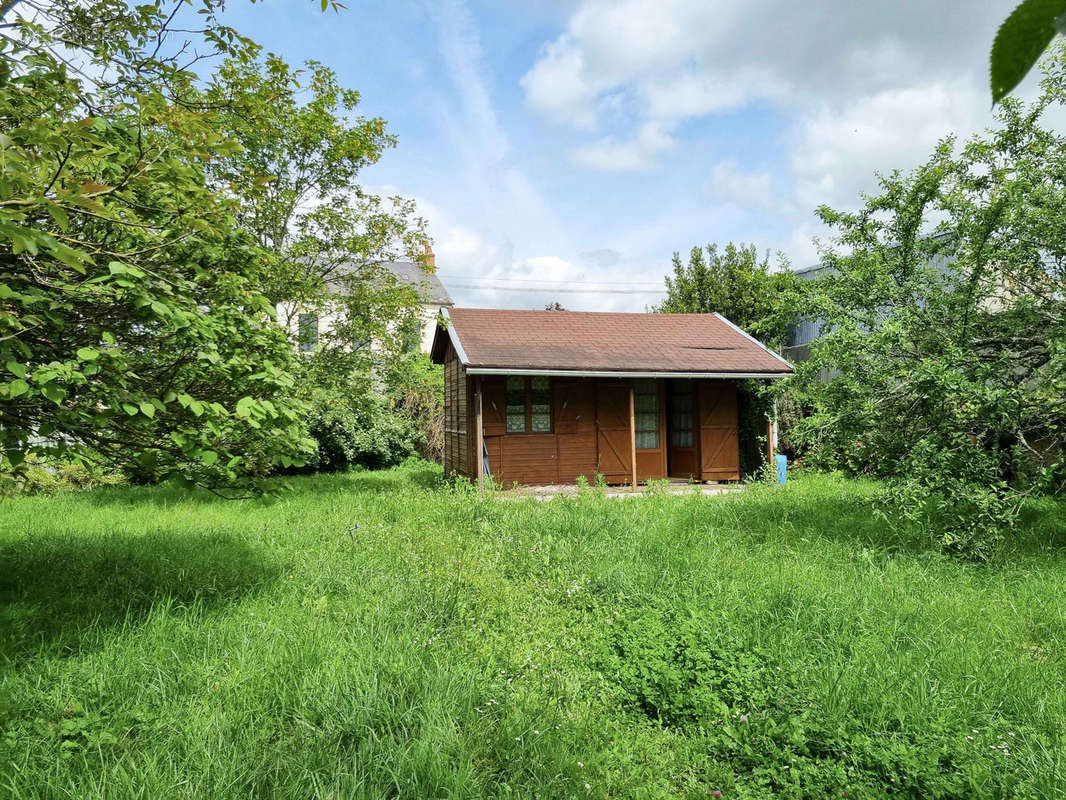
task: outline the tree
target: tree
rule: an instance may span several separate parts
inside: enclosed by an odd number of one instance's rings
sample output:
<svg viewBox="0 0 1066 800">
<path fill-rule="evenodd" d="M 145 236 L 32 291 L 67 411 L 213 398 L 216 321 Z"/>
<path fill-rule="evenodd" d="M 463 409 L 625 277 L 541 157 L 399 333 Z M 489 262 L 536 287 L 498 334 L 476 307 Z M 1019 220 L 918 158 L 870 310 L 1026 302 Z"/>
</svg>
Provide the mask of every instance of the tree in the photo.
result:
<svg viewBox="0 0 1066 800">
<path fill-rule="evenodd" d="M 664 313 L 719 313 L 771 347 L 783 346 L 794 318 L 795 296 L 799 289 L 799 284 L 786 261 L 779 259 L 776 270 L 772 271 L 768 254 L 760 258 L 755 245 L 736 245 L 730 242 L 721 253 L 713 243 L 704 249 L 692 247 L 687 264 L 683 264 L 678 253 L 673 254 L 673 276 L 666 279 L 667 297 L 655 310 Z"/>
<path fill-rule="evenodd" d="M 396 143 L 381 119 L 357 117 L 359 94 L 340 85 L 334 72 L 315 61 L 295 70 L 277 56 L 241 53 L 216 72 L 205 94 L 205 103 L 218 108 L 222 128 L 242 149 L 208 165 L 212 183 L 239 199 L 239 221 L 271 255 L 263 291 L 277 307 L 281 324 L 295 349 L 304 335 L 313 335 L 314 343 L 296 364 L 296 395 L 310 405 L 309 432 L 318 445 L 310 466 L 319 469 L 339 469 L 354 464 L 383 467 L 414 453 L 435 431 L 434 425 L 423 426 L 409 413 L 422 406 L 382 396 L 397 363 L 420 339 L 422 303 L 416 288 L 398 281 L 382 264 L 404 256 L 431 269 L 423 221 L 414 216 L 414 203 L 401 197 L 381 198 L 363 190 L 357 183 L 360 172 Z"/>
<path fill-rule="evenodd" d="M 118 0 L 55 3 L 33 20 L 18 19 L 7 5 L 0 79 L 4 181 L 0 185 L 0 440 L 5 468 L 20 468 L 28 455 L 98 458 L 154 478 L 176 473 L 209 485 L 232 485 L 242 475 L 298 461 L 307 444 L 297 423 L 300 405 L 291 399 L 291 351 L 262 292 L 263 251 L 238 224 L 238 208 L 209 187 L 204 165 L 233 153 L 235 145 L 220 133 L 211 110 L 202 105 L 190 66 L 206 56 L 177 45 L 168 51 L 181 4 L 147 3 L 134 15 Z M 212 52 L 239 56 L 251 45 L 215 19 L 216 0 L 202 0 L 198 36 Z"/>
<path fill-rule="evenodd" d="M 722 252 L 716 245 L 692 248 L 687 264 L 681 261 L 679 253 L 673 254 L 673 277 L 666 277 L 667 298 L 653 310 L 663 313 L 719 313 L 774 349 L 784 344 L 789 325 L 794 321 L 800 284 L 785 262 L 779 259 L 777 271 L 771 271 L 768 254 L 760 258 L 755 246 L 729 243 Z M 759 381 L 738 381 L 739 420 L 741 447 L 741 470 L 744 475 L 754 474 L 763 463 L 766 441 L 767 421 L 772 413 L 773 399 Z"/>
<path fill-rule="evenodd" d="M 800 424 L 798 434 L 813 461 L 892 479 L 892 515 L 917 520 L 949 550 L 987 558 L 1014 523 L 1024 496 L 1045 487 L 1061 488 L 1066 454 L 1066 231 L 1066 137 L 1040 126 L 1043 111 L 1066 100 L 1066 48 L 1059 46 L 1045 69 L 1042 97 L 1029 108 L 1008 97 L 997 110 L 998 128 L 959 147 L 948 137 L 925 164 L 909 174 L 893 173 L 881 179 L 880 192 L 855 213 L 820 209 L 821 218 L 837 232 L 834 244 L 821 255 L 831 274 L 815 284 L 810 300 L 811 315 L 824 319 L 823 336 L 812 348 L 812 357 L 799 368 L 794 384 L 813 413 Z M 819 369 L 836 376 L 826 383 L 815 379 Z"/>
<path fill-rule="evenodd" d="M 242 52 L 216 72 L 206 93 L 206 103 L 220 109 L 219 121 L 226 134 L 241 145 L 240 150 L 208 165 L 212 182 L 239 199 L 239 221 L 273 257 L 263 290 L 279 308 L 279 321 L 297 344 L 296 314 L 312 312 L 331 319 L 331 325 L 320 333 L 315 356 L 310 359 L 317 382 L 344 383 L 352 371 L 367 368 L 370 355 L 403 351 L 405 332 L 422 307 L 417 292 L 381 268 L 381 263 L 405 256 L 429 268 L 423 220 L 415 217 L 414 202 L 400 197 L 382 198 L 364 191 L 357 183 L 359 171 L 379 160 L 385 150 L 395 144 L 382 119 L 356 117 L 359 93 L 341 87 L 333 70 L 311 61 L 304 70 L 294 70 L 275 54 L 264 57 Z M 383 346 L 374 351 L 366 346 L 371 340 Z"/>
<path fill-rule="evenodd" d="M 544 310 L 549 311 L 563 311 L 567 310 L 557 301 L 553 301 L 545 305 Z"/>
</svg>

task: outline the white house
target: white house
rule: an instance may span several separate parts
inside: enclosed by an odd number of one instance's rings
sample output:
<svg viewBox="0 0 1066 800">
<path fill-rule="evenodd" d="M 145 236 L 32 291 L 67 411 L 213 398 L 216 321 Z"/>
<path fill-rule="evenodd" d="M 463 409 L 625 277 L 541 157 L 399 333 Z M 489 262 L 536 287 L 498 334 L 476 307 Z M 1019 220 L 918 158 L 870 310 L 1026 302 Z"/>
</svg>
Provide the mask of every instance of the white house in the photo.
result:
<svg viewBox="0 0 1066 800">
<path fill-rule="evenodd" d="M 399 283 L 414 287 L 418 293 L 421 304 L 419 317 L 420 323 L 417 345 L 424 354 L 430 352 L 436 327 L 437 316 L 441 307 L 453 307 L 453 301 L 437 276 L 431 272 L 426 272 L 421 264 L 413 261 L 395 261 L 378 263 L 377 268 L 388 273 Z M 280 324 L 287 328 L 302 351 L 314 351 L 320 335 L 330 332 L 338 318 L 338 312 L 320 309 L 313 311 L 305 310 L 295 303 L 282 302 L 277 305 L 277 317 Z M 432 269 L 435 265 L 435 258 L 431 249 L 427 249 L 427 264 Z"/>
</svg>

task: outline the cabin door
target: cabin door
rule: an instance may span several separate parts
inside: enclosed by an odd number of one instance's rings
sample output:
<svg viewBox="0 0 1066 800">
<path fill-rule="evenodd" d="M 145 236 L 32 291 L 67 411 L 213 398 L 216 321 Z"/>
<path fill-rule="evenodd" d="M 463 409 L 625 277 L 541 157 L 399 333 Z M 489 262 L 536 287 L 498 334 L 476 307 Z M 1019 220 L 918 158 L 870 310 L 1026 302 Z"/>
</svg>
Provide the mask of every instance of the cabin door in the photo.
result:
<svg viewBox="0 0 1066 800">
<path fill-rule="evenodd" d="M 691 380 L 676 379 L 667 381 L 667 426 L 668 448 L 668 475 L 673 478 L 700 480 L 700 471 L 696 417 L 696 406 L 695 383 Z"/>
<path fill-rule="evenodd" d="M 596 388 L 596 406 L 598 469 L 608 483 L 632 482 L 632 449 L 630 413 L 630 382 L 625 380 L 597 381 Z"/>
<path fill-rule="evenodd" d="M 739 480 L 738 413 L 736 385 L 730 381 L 704 380 L 699 382 L 698 403 L 701 479 L 706 480 Z"/>
</svg>

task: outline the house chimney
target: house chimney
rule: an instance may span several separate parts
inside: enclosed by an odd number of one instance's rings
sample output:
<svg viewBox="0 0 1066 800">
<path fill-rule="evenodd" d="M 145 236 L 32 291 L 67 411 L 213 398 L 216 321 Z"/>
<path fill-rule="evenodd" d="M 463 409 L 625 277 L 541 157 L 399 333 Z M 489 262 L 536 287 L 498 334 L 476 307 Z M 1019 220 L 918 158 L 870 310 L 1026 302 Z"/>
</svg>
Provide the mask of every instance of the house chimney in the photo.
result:
<svg viewBox="0 0 1066 800">
<path fill-rule="evenodd" d="M 431 244 L 426 244 L 424 247 L 424 263 L 427 269 L 431 270 L 435 269 L 435 256 Z"/>
</svg>

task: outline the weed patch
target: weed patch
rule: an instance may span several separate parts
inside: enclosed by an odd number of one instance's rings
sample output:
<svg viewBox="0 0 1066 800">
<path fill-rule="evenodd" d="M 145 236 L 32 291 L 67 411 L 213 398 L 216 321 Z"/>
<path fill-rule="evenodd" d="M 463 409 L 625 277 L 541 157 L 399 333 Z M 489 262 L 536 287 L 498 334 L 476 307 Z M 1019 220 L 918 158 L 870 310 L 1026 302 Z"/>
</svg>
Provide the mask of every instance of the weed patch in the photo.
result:
<svg viewBox="0 0 1066 800">
<path fill-rule="evenodd" d="M 906 530 L 888 531 L 862 508 L 877 486 L 816 474 L 726 497 L 652 496 L 613 501 L 594 491 L 548 503 L 495 501 L 464 484 L 443 482 L 437 469 L 414 461 L 389 471 L 290 477 L 269 501 L 229 501 L 172 487 L 120 488 L 6 499 L 0 507 L 0 796 L 18 798 L 235 797 L 560 798 L 748 798 L 1057 798 L 1066 793 L 1066 581 L 1061 506 L 1041 499 L 1022 515 L 1023 538 L 987 565 L 957 563 Z"/>
</svg>

